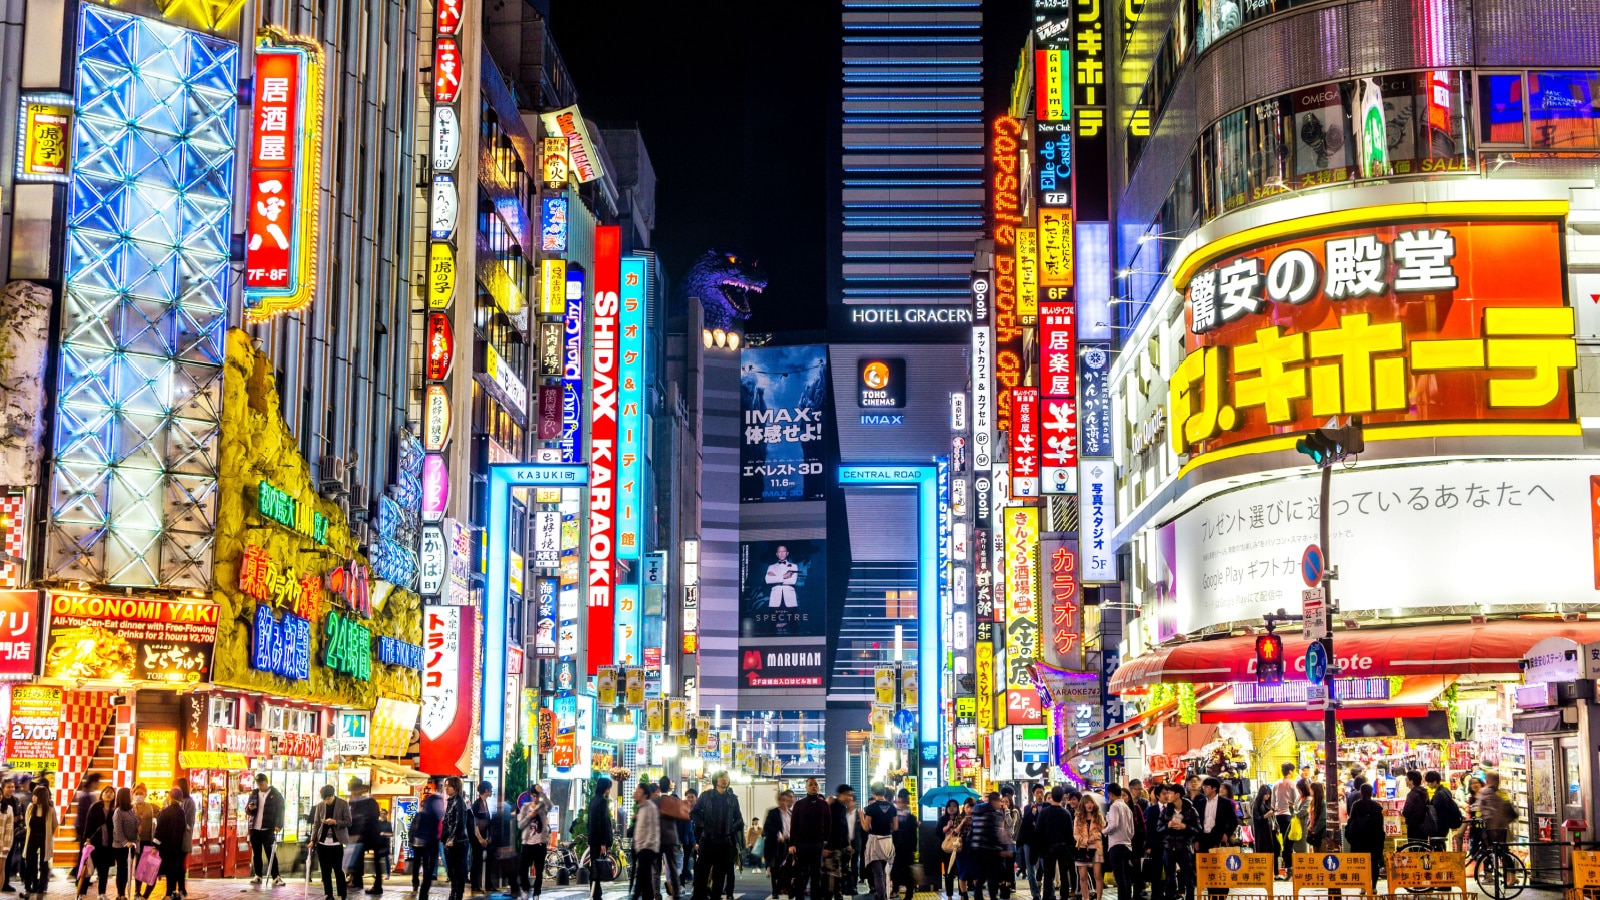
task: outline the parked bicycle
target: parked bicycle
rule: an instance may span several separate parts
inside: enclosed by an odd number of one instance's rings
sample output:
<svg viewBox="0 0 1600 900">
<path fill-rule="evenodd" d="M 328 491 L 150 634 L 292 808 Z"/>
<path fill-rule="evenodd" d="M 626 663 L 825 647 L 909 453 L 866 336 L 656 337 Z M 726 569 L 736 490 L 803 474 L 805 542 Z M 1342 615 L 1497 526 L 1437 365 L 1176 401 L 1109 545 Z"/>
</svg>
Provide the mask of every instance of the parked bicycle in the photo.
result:
<svg viewBox="0 0 1600 900">
<path fill-rule="evenodd" d="M 1477 881 L 1479 890 L 1495 900 L 1513 900 L 1527 888 L 1529 881 L 1526 864 L 1503 843 L 1486 840 L 1478 842 L 1478 850 L 1469 853 L 1466 862 L 1466 875 Z M 1410 840 L 1397 847 L 1397 853 L 1424 853 L 1439 852 L 1426 840 Z M 1427 892 L 1429 888 L 1406 888 L 1407 892 L 1415 893 Z"/>
</svg>

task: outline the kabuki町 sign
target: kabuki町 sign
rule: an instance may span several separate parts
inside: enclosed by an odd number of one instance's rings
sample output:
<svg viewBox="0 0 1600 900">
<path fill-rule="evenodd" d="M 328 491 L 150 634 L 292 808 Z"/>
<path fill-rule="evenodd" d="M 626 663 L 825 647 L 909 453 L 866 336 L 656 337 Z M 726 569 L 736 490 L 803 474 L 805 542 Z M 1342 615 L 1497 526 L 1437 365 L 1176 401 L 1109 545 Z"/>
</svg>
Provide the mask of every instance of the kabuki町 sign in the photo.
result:
<svg viewBox="0 0 1600 900">
<path fill-rule="evenodd" d="M 1368 425 L 1473 422 L 1482 431 L 1488 422 L 1571 422 L 1574 416 L 1571 377 L 1577 363 L 1574 312 L 1566 305 L 1562 255 L 1563 228 L 1560 219 L 1469 221 L 1438 219 L 1324 230 L 1218 256 L 1177 278 L 1187 292 L 1190 330 L 1186 356 L 1170 380 L 1171 441 L 1176 453 L 1204 453 L 1250 440 L 1315 428 L 1334 416 L 1361 414 Z"/>
</svg>

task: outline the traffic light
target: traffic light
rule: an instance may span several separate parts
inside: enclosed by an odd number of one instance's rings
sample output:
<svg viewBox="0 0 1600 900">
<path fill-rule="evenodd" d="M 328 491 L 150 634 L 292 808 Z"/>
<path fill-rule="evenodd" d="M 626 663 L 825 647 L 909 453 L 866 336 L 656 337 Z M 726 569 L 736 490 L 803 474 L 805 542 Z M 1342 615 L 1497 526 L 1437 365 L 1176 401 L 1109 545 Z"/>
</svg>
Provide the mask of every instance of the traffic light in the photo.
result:
<svg viewBox="0 0 1600 900">
<path fill-rule="evenodd" d="M 1360 416 L 1354 416 L 1343 426 L 1337 424 L 1337 418 L 1330 419 L 1327 425 L 1308 433 L 1296 442 L 1296 450 L 1311 457 L 1317 468 L 1324 468 L 1345 457 L 1363 452 L 1364 446 Z"/>
<path fill-rule="evenodd" d="M 1256 636 L 1255 643 L 1256 664 L 1255 669 L 1257 684 L 1281 684 L 1284 679 L 1283 644 L 1281 637 L 1271 633 Z"/>
</svg>

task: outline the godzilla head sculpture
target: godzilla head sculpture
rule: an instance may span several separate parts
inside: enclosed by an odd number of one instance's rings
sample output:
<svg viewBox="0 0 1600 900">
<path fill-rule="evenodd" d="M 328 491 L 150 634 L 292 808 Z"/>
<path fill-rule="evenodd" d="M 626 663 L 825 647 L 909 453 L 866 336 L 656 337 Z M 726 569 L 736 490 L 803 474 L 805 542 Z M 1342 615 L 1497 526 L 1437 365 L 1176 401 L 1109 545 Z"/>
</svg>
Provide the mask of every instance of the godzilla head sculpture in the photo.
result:
<svg viewBox="0 0 1600 900">
<path fill-rule="evenodd" d="M 691 267 L 679 287 L 683 297 L 699 297 L 705 310 L 705 327 L 709 329 L 732 329 L 751 316 L 750 295 L 762 293 L 768 283 L 767 275 L 759 269 L 759 264 L 735 253 L 713 249 L 706 252 Z"/>
</svg>

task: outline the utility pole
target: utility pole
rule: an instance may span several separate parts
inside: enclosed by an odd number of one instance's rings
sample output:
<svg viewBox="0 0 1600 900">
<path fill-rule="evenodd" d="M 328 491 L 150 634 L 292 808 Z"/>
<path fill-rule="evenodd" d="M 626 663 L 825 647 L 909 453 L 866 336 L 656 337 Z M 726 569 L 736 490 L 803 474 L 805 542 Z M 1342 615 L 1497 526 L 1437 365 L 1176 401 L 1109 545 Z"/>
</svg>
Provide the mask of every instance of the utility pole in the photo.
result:
<svg viewBox="0 0 1600 900">
<path fill-rule="evenodd" d="M 1322 614 L 1316 623 L 1308 615 L 1304 626 L 1309 638 L 1321 644 L 1327 667 L 1324 689 L 1324 742 L 1325 764 L 1324 796 L 1326 828 L 1323 838 L 1323 851 L 1338 852 L 1342 803 L 1336 796 L 1337 772 L 1337 726 L 1336 722 L 1338 665 L 1332 634 L 1332 621 L 1337 612 L 1332 593 L 1332 582 L 1337 579 L 1337 568 L 1329 565 L 1331 478 L 1334 465 L 1365 450 L 1360 417 L 1354 416 L 1343 426 L 1339 426 L 1336 418 L 1298 441 L 1295 449 L 1311 457 L 1321 470 L 1319 521 L 1320 578 L 1316 579 L 1321 592 Z M 1308 665 L 1308 681 L 1312 674 Z M 1309 567 L 1303 562 L 1303 570 Z"/>
</svg>

